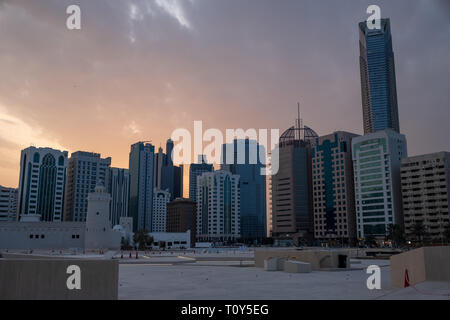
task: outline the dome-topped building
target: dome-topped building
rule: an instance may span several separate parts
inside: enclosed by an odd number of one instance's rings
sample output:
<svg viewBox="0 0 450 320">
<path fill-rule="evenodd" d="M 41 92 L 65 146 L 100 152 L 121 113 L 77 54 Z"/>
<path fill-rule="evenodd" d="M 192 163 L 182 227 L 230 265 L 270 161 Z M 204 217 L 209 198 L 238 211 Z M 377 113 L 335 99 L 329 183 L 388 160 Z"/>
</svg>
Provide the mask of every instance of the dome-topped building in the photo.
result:
<svg viewBox="0 0 450 320">
<path fill-rule="evenodd" d="M 272 158 L 272 169 L 276 160 L 279 162 L 274 166 L 278 168 L 277 174 L 272 176 L 272 236 L 276 239 L 282 241 L 293 241 L 298 244 L 310 245 L 313 232 L 312 199 L 311 195 L 312 185 L 311 143 L 318 138 L 318 134 L 313 130 L 307 126 L 303 126 L 299 111 L 299 115 L 296 120 L 295 125 L 286 130 L 281 136 L 279 141 L 278 150 L 279 155 L 277 160 Z"/>
<path fill-rule="evenodd" d="M 295 126 L 292 126 L 292 127 L 288 129 L 281 135 L 280 140 L 280 144 L 287 144 L 294 141 L 300 141 L 298 140 L 308 141 L 312 141 L 317 138 L 318 138 L 318 134 L 312 129 L 306 126 L 299 127 Z"/>
</svg>

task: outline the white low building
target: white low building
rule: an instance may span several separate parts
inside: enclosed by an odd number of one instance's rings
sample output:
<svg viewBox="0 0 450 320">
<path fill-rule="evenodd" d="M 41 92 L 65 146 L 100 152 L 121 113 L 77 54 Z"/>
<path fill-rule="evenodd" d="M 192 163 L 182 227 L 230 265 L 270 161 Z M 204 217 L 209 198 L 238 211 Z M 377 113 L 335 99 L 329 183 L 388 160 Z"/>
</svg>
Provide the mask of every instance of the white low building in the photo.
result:
<svg viewBox="0 0 450 320">
<path fill-rule="evenodd" d="M 106 193 L 103 187 L 96 187 L 95 192 L 89 194 L 87 218 L 87 222 L 0 222 L 0 249 L 53 249 L 57 250 L 70 249 L 120 249 L 121 233 L 111 229 L 109 219 L 109 209 L 110 195 Z"/>
<path fill-rule="evenodd" d="M 186 249 L 191 248 L 191 241 L 190 243 L 191 235 L 191 231 L 189 230 L 184 233 L 177 233 L 157 232 L 148 234 L 153 238 L 153 249 L 159 250 L 160 249 Z"/>
</svg>

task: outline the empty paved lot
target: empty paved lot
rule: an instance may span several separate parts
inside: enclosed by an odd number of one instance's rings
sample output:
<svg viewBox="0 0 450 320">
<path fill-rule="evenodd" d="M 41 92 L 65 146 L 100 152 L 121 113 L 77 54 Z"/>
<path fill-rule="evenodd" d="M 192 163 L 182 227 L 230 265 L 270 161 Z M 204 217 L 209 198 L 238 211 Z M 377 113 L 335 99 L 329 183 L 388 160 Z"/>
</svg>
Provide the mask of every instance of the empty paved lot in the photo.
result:
<svg viewBox="0 0 450 320">
<path fill-rule="evenodd" d="M 362 268 L 371 264 L 385 265 L 382 269 L 382 290 L 368 290 L 366 286 L 367 275 L 364 270 L 325 272 L 314 272 L 307 274 L 289 274 L 282 272 L 267 272 L 253 267 L 203 266 L 199 264 L 169 265 L 121 265 L 119 280 L 119 299 L 143 299 L 196 300 L 223 299 L 227 300 L 278 299 L 282 300 L 299 299 L 450 299 L 450 297 L 436 295 L 450 293 L 450 283 L 426 283 L 416 286 L 420 290 L 433 295 L 421 294 L 412 288 L 402 289 L 392 289 L 390 285 L 390 273 L 387 261 L 363 261 L 362 264 L 353 266 Z"/>
</svg>

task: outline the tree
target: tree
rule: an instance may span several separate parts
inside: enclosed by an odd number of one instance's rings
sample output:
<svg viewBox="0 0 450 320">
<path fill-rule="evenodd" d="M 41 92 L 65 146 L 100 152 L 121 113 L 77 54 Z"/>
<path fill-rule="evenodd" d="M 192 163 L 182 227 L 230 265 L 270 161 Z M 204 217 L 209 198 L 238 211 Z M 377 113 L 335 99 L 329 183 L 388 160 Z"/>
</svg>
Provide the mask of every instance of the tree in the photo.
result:
<svg viewBox="0 0 450 320">
<path fill-rule="evenodd" d="M 446 240 L 448 244 L 450 241 L 450 223 L 449 223 L 445 226 L 444 237 Z"/>
<path fill-rule="evenodd" d="M 147 230 L 139 230 L 134 234 L 133 239 L 135 245 L 138 245 L 138 249 L 141 250 L 145 250 L 149 244 L 150 245 L 153 241 L 153 238 L 148 234 Z"/>
<path fill-rule="evenodd" d="M 387 239 L 392 241 L 394 247 L 398 247 L 400 245 L 404 243 L 404 234 L 402 228 L 398 225 L 391 224 L 390 226 L 389 224 Z"/>
<path fill-rule="evenodd" d="M 423 240 L 424 238 L 427 234 L 426 228 L 423 224 L 423 222 L 419 221 L 420 222 L 416 222 L 413 226 L 413 228 L 412 232 L 415 237 L 415 240 L 418 242 L 423 243 Z"/>
<path fill-rule="evenodd" d="M 366 245 L 370 247 L 374 245 L 375 244 L 375 240 L 376 240 L 374 235 L 372 234 L 368 234 L 364 236 L 366 237 L 365 238 L 364 240 Z"/>
<path fill-rule="evenodd" d="M 122 237 L 121 242 L 121 250 L 129 250 L 130 246 L 130 244 L 128 238 Z"/>
<path fill-rule="evenodd" d="M 152 236 L 148 235 L 147 241 L 147 245 L 148 247 L 152 247 L 154 240 L 154 238 Z"/>
</svg>

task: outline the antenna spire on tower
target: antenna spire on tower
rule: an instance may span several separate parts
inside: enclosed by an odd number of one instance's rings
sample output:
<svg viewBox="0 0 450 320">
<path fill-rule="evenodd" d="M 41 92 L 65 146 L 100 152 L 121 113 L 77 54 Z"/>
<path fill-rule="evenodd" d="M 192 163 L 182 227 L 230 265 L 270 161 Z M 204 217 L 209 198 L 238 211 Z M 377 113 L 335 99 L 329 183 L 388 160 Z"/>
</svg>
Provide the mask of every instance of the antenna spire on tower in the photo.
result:
<svg viewBox="0 0 450 320">
<path fill-rule="evenodd" d="M 295 128 L 295 138 L 298 140 L 302 140 L 304 139 L 304 135 L 303 124 L 301 117 L 300 102 L 297 103 L 298 111 L 298 118 L 296 119 Z"/>
</svg>

